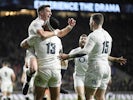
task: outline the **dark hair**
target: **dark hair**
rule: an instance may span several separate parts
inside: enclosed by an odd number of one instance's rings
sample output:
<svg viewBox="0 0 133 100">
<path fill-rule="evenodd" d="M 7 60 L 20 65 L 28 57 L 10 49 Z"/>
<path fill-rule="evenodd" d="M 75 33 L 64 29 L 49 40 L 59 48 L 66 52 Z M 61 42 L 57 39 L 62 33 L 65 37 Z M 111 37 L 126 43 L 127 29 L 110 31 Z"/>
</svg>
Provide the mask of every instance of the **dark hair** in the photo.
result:
<svg viewBox="0 0 133 100">
<path fill-rule="evenodd" d="M 47 23 L 45 24 L 47 25 L 44 25 L 41 27 L 45 30 L 49 30 L 54 31 L 52 30 L 59 29 L 60 28 L 60 24 L 58 20 L 56 19 L 57 18 L 51 17 Z"/>
<path fill-rule="evenodd" d="M 10 64 L 8 60 L 7 60 L 2 60 L 2 65 L 7 65 L 9 68 Z"/>
<path fill-rule="evenodd" d="M 54 29 L 59 29 L 60 24 L 58 20 L 56 18 L 52 17 L 51 17 L 49 22 L 50 22 L 51 27 Z"/>
<path fill-rule="evenodd" d="M 83 34 L 79 37 L 87 37 L 87 35 L 85 34 Z"/>
<path fill-rule="evenodd" d="M 38 13 L 43 10 L 47 7 L 50 7 L 50 5 L 40 5 L 42 6 L 38 7 L 37 11 Z"/>
<path fill-rule="evenodd" d="M 98 25 L 102 25 L 104 21 L 104 19 L 103 14 L 99 13 L 95 13 L 97 14 L 94 14 L 91 16 L 94 22 Z"/>
</svg>

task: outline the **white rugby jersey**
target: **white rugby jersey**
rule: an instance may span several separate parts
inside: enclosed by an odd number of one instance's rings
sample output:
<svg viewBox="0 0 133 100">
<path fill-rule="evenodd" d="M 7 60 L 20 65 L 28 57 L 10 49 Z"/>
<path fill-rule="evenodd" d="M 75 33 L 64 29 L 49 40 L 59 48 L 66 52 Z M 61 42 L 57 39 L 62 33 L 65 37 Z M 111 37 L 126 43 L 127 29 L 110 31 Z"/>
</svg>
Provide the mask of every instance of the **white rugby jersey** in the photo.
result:
<svg viewBox="0 0 133 100">
<path fill-rule="evenodd" d="M 44 29 L 41 27 L 47 23 L 41 19 L 39 17 L 37 18 L 31 22 L 31 23 L 28 29 L 28 35 L 31 36 L 35 35 L 39 36 L 37 33 L 38 28 L 39 29 Z"/>
<path fill-rule="evenodd" d="M 11 84 L 12 83 L 12 79 L 11 78 L 12 74 L 14 74 L 14 73 L 13 69 L 10 68 L 6 66 L 5 66 L 1 68 L 0 69 L 0 75 L 2 82 L 2 84 L 7 83 Z"/>
<path fill-rule="evenodd" d="M 88 54 L 89 58 L 88 64 L 89 63 L 93 63 L 95 61 L 103 61 L 101 62 L 105 61 L 108 62 L 108 57 L 111 51 L 112 43 L 112 39 L 108 32 L 101 28 L 99 29 L 97 29 L 91 33 L 90 34 L 88 37 L 87 42 L 82 50 L 78 52 L 76 52 L 70 55 L 71 56 L 75 55 L 76 54 L 80 54 L 84 53 Z"/>
<path fill-rule="evenodd" d="M 58 36 L 54 36 L 46 39 L 43 39 L 38 37 L 31 39 L 33 38 L 29 39 L 29 41 L 28 42 L 30 46 L 33 46 L 35 50 L 35 54 L 37 58 L 38 62 L 39 69 L 41 67 L 45 68 L 56 69 L 60 69 L 61 67 L 60 61 L 58 55 L 59 57 L 59 54 L 62 49 L 62 44 L 60 38 L 56 37 Z"/>
<path fill-rule="evenodd" d="M 85 56 L 75 58 L 73 59 L 75 64 L 75 72 L 73 72 L 77 74 L 75 75 L 85 75 L 86 72 L 88 68 L 88 55 L 83 55 Z M 81 47 L 77 47 L 79 48 L 76 48 L 72 50 L 71 50 L 69 54 L 72 54 L 73 53 L 81 50 Z"/>
<path fill-rule="evenodd" d="M 88 40 L 84 48 L 84 50 L 85 48 L 87 52 L 88 50 L 89 58 L 89 63 L 93 62 L 94 61 L 107 61 L 108 63 L 108 56 L 110 55 L 112 44 L 112 39 L 108 32 L 101 28 L 99 29 L 98 29 L 93 32 L 88 36 Z M 90 52 L 91 50 L 91 54 Z"/>
</svg>

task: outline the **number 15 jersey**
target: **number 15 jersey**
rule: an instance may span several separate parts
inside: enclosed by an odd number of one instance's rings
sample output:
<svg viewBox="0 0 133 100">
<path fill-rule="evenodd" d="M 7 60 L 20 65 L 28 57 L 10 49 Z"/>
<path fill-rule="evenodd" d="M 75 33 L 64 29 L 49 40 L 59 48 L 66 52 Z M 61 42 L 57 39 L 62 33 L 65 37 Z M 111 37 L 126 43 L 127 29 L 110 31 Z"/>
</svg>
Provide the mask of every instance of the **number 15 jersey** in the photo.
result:
<svg viewBox="0 0 133 100">
<path fill-rule="evenodd" d="M 98 62 L 96 61 L 100 62 L 98 61 L 103 62 L 108 62 L 108 56 L 110 55 L 112 44 L 112 39 L 108 32 L 101 28 L 96 30 L 89 34 L 91 35 L 88 36 L 88 40 L 84 48 L 85 50 L 86 48 L 85 52 L 86 50 L 89 56 L 89 61 L 87 62 L 92 63 L 95 61 Z"/>
</svg>

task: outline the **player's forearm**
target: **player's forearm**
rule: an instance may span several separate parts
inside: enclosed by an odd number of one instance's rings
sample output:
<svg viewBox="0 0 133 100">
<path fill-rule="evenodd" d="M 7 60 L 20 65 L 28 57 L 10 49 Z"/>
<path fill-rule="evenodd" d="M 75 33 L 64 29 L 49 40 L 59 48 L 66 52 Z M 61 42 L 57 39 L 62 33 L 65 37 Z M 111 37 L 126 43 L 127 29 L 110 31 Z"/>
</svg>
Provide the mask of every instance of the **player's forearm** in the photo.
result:
<svg viewBox="0 0 133 100">
<path fill-rule="evenodd" d="M 108 60 L 112 62 L 117 62 L 118 58 L 116 57 L 108 56 Z"/>
<path fill-rule="evenodd" d="M 50 31 L 38 30 L 37 33 L 42 37 L 45 39 L 50 37 L 55 36 L 55 34 L 52 30 L 52 32 Z"/>
<path fill-rule="evenodd" d="M 80 50 L 82 51 L 78 51 L 68 55 L 69 58 L 74 58 L 83 56 L 87 54 L 86 50 L 84 49 Z"/>
<path fill-rule="evenodd" d="M 25 39 L 21 42 L 20 47 L 21 47 L 26 49 L 30 47 L 29 46 L 27 42 L 27 39 Z"/>
<path fill-rule="evenodd" d="M 67 35 L 72 29 L 73 27 L 69 25 L 65 27 L 66 28 L 61 29 L 59 33 L 56 35 L 59 37 L 63 37 Z"/>
<path fill-rule="evenodd" d="M 81 57 L 87 54 L 82 53 L 84 54 L 81 54 L 69 55 L 69 58 L 74 58 Z"/>
</svg>

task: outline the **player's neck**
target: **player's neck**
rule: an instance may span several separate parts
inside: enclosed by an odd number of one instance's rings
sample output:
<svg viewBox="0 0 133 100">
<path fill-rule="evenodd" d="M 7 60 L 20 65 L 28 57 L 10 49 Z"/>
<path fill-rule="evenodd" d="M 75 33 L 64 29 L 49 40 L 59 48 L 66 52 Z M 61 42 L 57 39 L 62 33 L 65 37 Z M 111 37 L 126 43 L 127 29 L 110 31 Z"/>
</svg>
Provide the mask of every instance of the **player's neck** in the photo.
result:
<svg viewBox="0 0 133 100">
<path fill-rule="evenodd" d="M 103 27 L 100 25 L 95 26 L 93 27 L 93 31 L 98 30 L 96 29 L 101 29 Z"/>
</svg>

